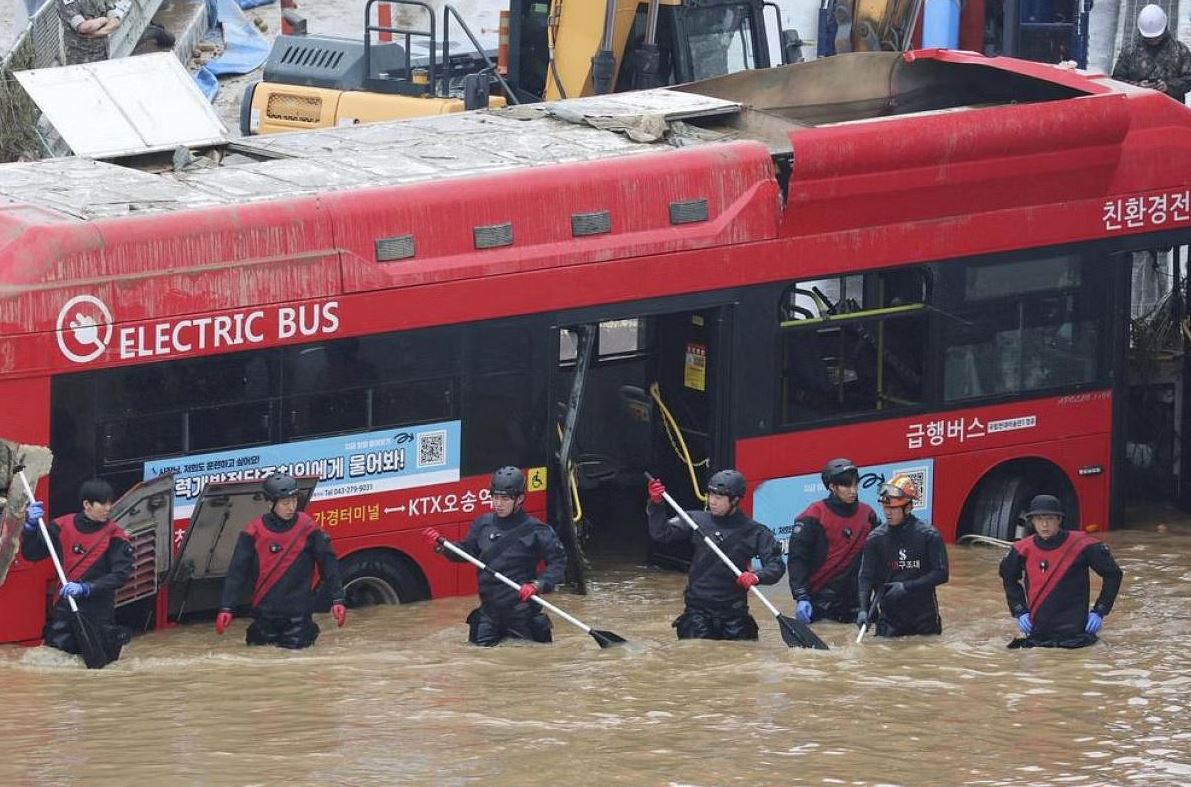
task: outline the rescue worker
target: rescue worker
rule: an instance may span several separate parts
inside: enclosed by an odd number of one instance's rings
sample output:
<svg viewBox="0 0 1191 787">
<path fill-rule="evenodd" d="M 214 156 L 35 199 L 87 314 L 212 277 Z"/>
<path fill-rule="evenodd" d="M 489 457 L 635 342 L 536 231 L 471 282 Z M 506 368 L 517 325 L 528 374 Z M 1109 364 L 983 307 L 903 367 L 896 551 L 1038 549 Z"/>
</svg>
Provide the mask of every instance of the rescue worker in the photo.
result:
<svg viewBox="0 0 1191 787">
<path fill-rule="evenodd" d="M 942 538 L 936 529 L 913 515 L 912 508 L 920 493 L 910 476 L 899 474 L 880 487 L 878 499 L 886 520 L 871 532 L 865 543 L 859 575 L 858 590 L 859 609 L 856 619 L 857 626 L 866 626 L 874 591 L 881 594 L 875 626 L 877 635 L 891 637 L 925 634 L 941 634 L 942 628 L 935 587 L 947 582 L 949 577 L 948 558 Z"/>
<path fill-rule="evenodd" d="M 332 600 L 331 611 L 338 627 L 345 626 L 347 611 L 337 558 L 328 537 L 307 514 L 299 511 L 299 487 L 293 476 L 279 472 L 268 476 L 263 485 L 264 496 L 271 502 L 270 510 L 250 523 L 238 538 L 224 583 L 221 607 L 216 619 L 216 633 L 223 634 L 231 624 L 234 610 L 251 590 L 252 623 L 245 634 L 247 645 L 271 645 L 291 649 L 302 649 L 315 643 L 320 631 L 312 616 L 314 601 L 313 582 L 316 569 Z"/>
<path fill-rule="evenodd" d="M 1191 87 L 1191 49 L 1169 34 L 1167 16 L 1161 7 L 1152 3 L 1142 8 L 1137 17 L 1137 34 L 1131 44 L 1123 48 L 1113 69 L 1112 77 L 1118 80 L 1157 90 L 1166 94 L 1181 103 L 1185 103 L 1186 94 Z"/>
<path fill-rule="evenodd" d="M 520 584 L 520 591 L 515 591 L 487 572 L 479 571 L 478 586 L 480 605 L 468 615 L 469 643 L 490 648 L 509 637 L 543 643 L 552 642 L 552 624 L 539 605 L 530 601 L 532 596 L 551 592 L 564 578 L 567 556 L 564 548 L 553 528 L 523 510 L 526 494 L 525 476 L 517 467 L 506 466 L 494 471 L 490 487 L 492 510 L 476 518 L 464 539 L 454 543 L 457 547 L 483 562 L 492 570 L 500 573 Z M 465 560 L 442 547 L 443 537 L 432 527 L 422 531 L 428 543 L 448 559 L 458 563 Z M 540 561 L 546 565 L 540 575 L 536 572 Z"/>
<path fill-rule="evenodd" d="M 821 472 L 821 479 L 828 496 L 811 504 L 795 520 L 790 538 L 787 562 L 791 592 L 796 604 L 796 617 L 805 624 L 824 618 L 849 623 L 855 620 L 857 612 L 857 585 L 860 560 L 866 537 L 878 523 L 875 510 L 858 500 L 859 470 L 847 457 L 829 460 Z"/>
<path fill-rule="evenodd" d="M 1024 516 L 1034 528 L 1036 534 L 1015 542 L 1002 561 L 999 568 L 1009 608 L 1023 636 L 1010 643 L 1009 647 L 1049 647 L 1078 648 L 1095 643 L 1105 618 L 1112 608 L 1123 578 L 1122 572 L 1104 543 L 1081 531 L 1063 529 L 1064 512 L 1057 497 L 1043 494 L 1034 497 Z M 1089 569 L 1102 577 L 1102 587 L 1094 605 L 1088 610 L 1090 596 Z"/>
<path fill-rule="evenodd" d="M 79 487 L 82 511 L 56 518 L 46 526 L 68 582 L 58 592 L 52 612 L 41 633 L 46 645 L 71 654 L 81 653 L 72 629 L 72 615 L 67 597 L 73 597 L 81 614 L 88 618 L 100 634 L 103 647 L 112 661 L 117 659 L 123 647 L 130 640 L 130 632 L 115 622 L 115 593 L 128 579 L 132 570 L 132 548 L 126 533 L 108 518 L 114 499 L 114 492 L 107 480 L 89 479 Z M 32 562 L 49 558 L 50 554 L 38 527 L 38 520 L 45 514 L 41 502 L 32 501 L 27 509 L 21 544 L 22 558 Z"/>
<path fill-rule="evenodd" d="M 63 39 L 65 47 L 65 63 L 70 65 L 94 62 L 109 59 L 109 38 L 120 26 L 131 7 L 133 0 L 55 0 L 59 16 L 63 25 Z"/>
<path fill-rule="evenodd" d="M 684 597 L 685 610 L 673 623 L 679 639 L 758 640 L 758 625 L 748 610 L 748 588 L 758 584 L 772 585 L 779 581 L 785 572 L 781 547 L 769 529 L 744 514 L 738 507 L 746 491 L 745 477 L 735 469 L 726 469 L 713 474 L 706 485 L 708 511 L 687 512 L 700 529 L 697 533 L 681 518 L 670 518 L 662 498 L 666 488 L 657 478 L 649 481 L 648 527 L 651 538 L 661 542 L 691 541 L 694 548 Z M 703 535 L 711 538 L 742 572 L 738 577 L 704 542 Z M 754 556 L 760 559 L 761 571 L 755 572 L 750 569 Z"/>
</svg>

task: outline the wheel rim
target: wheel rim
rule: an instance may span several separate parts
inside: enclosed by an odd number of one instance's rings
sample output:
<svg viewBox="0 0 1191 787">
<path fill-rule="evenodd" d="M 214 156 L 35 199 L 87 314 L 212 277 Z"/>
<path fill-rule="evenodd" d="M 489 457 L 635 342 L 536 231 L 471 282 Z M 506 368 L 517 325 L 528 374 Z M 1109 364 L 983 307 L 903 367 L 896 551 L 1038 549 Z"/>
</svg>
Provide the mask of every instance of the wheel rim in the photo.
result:
<svg viewBox="0 0 1191 787">
<path fill-rule="evenodd" d="M 344 589 L 347 605 L 352 608 L 376 605 L 399 604 L 400 598 L 395 589 L 389 582 L 373 577 L 362 577 L 350 581 L 345 584 Z"/>
</svg>

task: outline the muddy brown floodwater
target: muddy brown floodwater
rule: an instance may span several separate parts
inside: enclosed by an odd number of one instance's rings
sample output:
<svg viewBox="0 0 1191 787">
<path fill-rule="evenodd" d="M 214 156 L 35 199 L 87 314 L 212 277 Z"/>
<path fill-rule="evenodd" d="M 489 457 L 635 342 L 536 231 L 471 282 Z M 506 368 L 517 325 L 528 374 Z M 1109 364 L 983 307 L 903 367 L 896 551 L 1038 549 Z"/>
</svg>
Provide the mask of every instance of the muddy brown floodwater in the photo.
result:
<svg viewBox="0 0 1191 787">
<path fill-rule="evenodd" d="M 1100 644 L 1080 651 L 1010 651 L 1004 647 L 1015 631 L 996 576 L 1000 548 L 951 546 L 952 581 L 939 592 L 945 628 L 943 636 L 854 644 L 854 626 L 817 623 L 830 652 L 784 648 L 772 617 L 754 603 L 763 638 L 757 643 L 677 642 L 670 624 L 681 608 L 682 575 L 620 562 L 600 566 L 588 597 L 557 593 L 551 600 L 594 627 L 628 638 L 629 645 L 602 650 L 581 630 L 557 619 L 555 644 L 470 648 L 463 620 L 474 599 L 458 598 L 354 611 L 341 631 L 323 619 L 323 634 L 315 648 L 295 653 L 243 646 L 244 620 L 237 620 L 228 636 L 216 637 L 210 624 L 188 625 L 135 638 L 117 664 L 88 673 L 74 659 L 43 648 L 0 647 L 0 722 L 8 743 L 0 763 L 0 785 L 139 785 L 638 784 L 644 785 L 923 784 L 1167 785 L 1191 783 L 1190 675 L 1187 660 L 1191 639 L 1191 527 L 1173 523 L 1167 533 L 1126 529 L 1106 536 L 1127 576 Z M 785 581 L 766 592 L 788 614 L 792 606 Z"/>
</svg>

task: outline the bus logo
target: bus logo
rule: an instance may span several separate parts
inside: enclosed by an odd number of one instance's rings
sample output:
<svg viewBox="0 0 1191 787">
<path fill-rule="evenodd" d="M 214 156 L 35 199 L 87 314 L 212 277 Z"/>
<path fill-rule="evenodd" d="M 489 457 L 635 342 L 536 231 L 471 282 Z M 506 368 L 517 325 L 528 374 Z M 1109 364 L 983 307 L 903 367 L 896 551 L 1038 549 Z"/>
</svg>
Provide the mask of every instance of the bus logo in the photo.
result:
<svg viewBox="0 0 1191 787">
<path fill-rule="evenodd" d="M 86 363 L 99 357 L 105 352 L 111 341 L 113 329 L 113 319 L 110 311 L 103 301 L 91 295 L 80 295 L 71 299 L 63 306 L 58 315 L 56 336 L 59 348 L 66 358 L 76 363 Z"/>
</svg>

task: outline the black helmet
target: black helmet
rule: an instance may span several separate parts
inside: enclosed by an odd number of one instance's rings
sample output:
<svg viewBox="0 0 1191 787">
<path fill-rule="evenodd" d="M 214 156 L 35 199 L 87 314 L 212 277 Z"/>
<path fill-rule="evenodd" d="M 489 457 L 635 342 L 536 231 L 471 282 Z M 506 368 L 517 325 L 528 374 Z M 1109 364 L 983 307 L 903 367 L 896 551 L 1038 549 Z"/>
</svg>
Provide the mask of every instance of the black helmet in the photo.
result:
<svg viewBox="0 0 1191 787">
<path fill-rule="evenodd" d="M 844 458 L 833 459 L 826 463 L 821 473 L 821 479 L 825 488 L 829 488 L 831 483 L 837 482 L 840 477 L 850 474 L 858 481 L 859 477 L 858 468 L 850 459 Z"/>
<path fill-rule="evenodd" d="M 298 482 L 290 475 L 278 472 L 271 475 L 265 480 L 263 487 L 264 494 L 267 499 L 273 502 L 298 495 Z"/>
<path fill-rule="evenodd" d="M 526 487 L 524 475 L 518 468 L 510 466 L 500 467 L 493 475 L 490 488 L 491 493 L 503 493 L 514 497 L 525 493 Z"/>
<path fill-rule="evenodd" d="M 708 492 L 724 495 L 733 498 L 740 498 L 744 496 L 746 488 L 746 482 L 744 476 L 738 470 L 728 469 L 715 473 L 709 480 L 706 487 Z"/>
<path fill-rule="evenodd" d="M 1061 503 L 1055 496 L 1043 494 L 1034 497 L 1031 502 L 1028 509 L 1022 516 L 1028 518 L 1037 515 L 1055 515 L 1063 518 L 1065 515 Z"/>
</svg>

